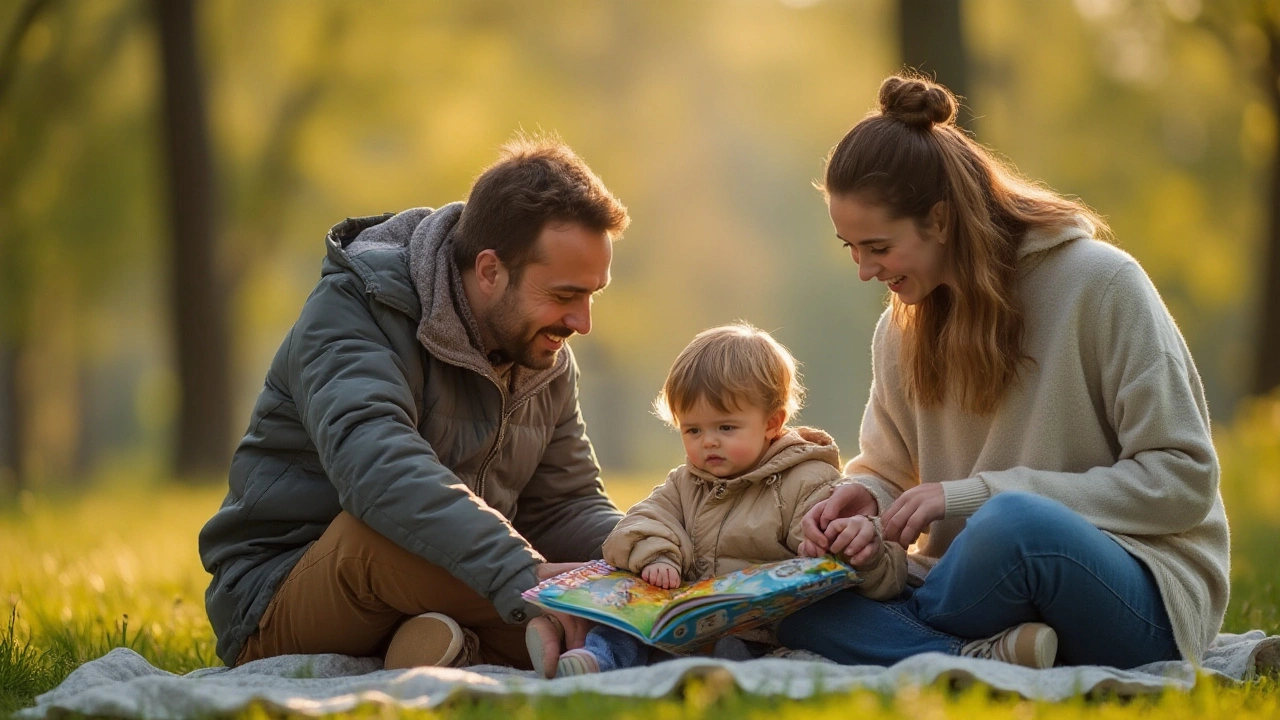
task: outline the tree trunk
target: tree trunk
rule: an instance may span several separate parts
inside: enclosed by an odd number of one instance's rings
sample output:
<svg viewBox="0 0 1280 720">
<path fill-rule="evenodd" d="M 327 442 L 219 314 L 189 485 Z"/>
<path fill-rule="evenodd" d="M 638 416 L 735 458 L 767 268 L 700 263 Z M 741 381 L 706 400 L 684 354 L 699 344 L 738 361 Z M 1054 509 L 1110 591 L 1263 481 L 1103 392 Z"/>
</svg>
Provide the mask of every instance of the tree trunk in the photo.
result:
<svg viewBox="0 0 1280 720">
<path fill-rule="evenodd" d="M 1263 265 L 1262 284 L 1259 291 L 1259 313 L 1252 392 L 1258 395 L 1266 394 L 1280 386 L 1280 153 L 1273 153 L 1268 194 L 1266 226 L 1260 260 Z M 1266 67 L 1267 74 L 1262 84 L 1275 117 L 1280 118 L 1280 28 L 1272 23 L 1265 23 L 1263 29 L 1267 32 L 1270 42 L 1269 62 Z"/>
<path fill-rule="evenodd" d="M 17 345 L 11 342 L 0 340 L 0 497 L 12 497 L 25 488 L 24 443 L 25 417 L 19 385 L 20 353 Z"/>
<path fill-rule="evenodd" d="M 964 38 L 960 0 L 899 0 L 899 29 L 900 47 L 903 64 L 933 78 L 947 87 L 962 100 L 957 123 L 963 127 L 971 130 L 972 114 L 966 105 L 969 89 L 967 45 Z"/>
<path fill-rule="evenodd" d="M 204 106 L 203 85 L 196 51 L 193 0 L 153 0 L 159 23 L 163 70 L 163 114 L 170 185 L 171 263 L 170 275 L 173 331 L 180 395 L 174 469 L 180 479 L 197 479 L 225 471 L 230 444 L 229 333 L 226 309 L 227 300 L 216 250 L 212 158 Z"/>
</svg>

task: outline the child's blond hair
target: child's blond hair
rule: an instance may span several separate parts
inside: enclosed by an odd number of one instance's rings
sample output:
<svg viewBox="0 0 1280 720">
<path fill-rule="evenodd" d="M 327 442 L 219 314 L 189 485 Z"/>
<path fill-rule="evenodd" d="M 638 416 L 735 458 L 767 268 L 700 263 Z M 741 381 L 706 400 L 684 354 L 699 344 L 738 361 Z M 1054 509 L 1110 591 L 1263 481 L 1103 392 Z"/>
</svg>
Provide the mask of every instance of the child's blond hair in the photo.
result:
<svg viewBox="0 0 1280 720">
<path fill-rule="evenodd" d="M 801 407 L 805 393 L 794 356 L 768 333 L 743 321 L 709 329 L 698 334 L 675 359 L 662 390 L 654 401 L 655 412 L 671 426 L 678 427 L 678 416 L 704 400 L 719 412 L 730 412 L 748 406 L 762 408 L 767 415 L 783 409 L 788 419 L 794 417 Z"/>
</svg>

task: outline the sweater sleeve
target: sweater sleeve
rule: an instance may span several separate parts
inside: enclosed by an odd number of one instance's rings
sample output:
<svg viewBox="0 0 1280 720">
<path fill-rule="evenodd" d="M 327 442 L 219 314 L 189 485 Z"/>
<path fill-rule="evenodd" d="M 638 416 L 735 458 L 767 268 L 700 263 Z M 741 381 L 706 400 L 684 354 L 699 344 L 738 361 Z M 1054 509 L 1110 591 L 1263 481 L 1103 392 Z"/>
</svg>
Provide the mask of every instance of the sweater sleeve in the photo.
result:
<svg viewBox="0 0 1280 720">
<path fill-rule="evenodd" d="M 1185 531 L 1201 523 L 1216 502 L 1220 469 L 1211 439 L 1207 407 L 1197 371 L 1183 339 L 1153 285 L 1136 262 L 1129 261 L 1117 271 L 1101 297 L 1095 319 L 1097 323 L 1092 333 L 1081 332 L 1099 370 L 1101 409 L 1114 433 L 1117 446 L 1116 463 L 1075 473 L 1049 472 L 1020 467 L 979 473 L 977 478 L 995 493 L 1014 490 L 1028 491 L 1063 502 L 1102 530 L 1131 535 L 1171 534 Z"/>
<path fill-rule="evenodd" d="M 913 406 L 902 391 L 898 354 L 898 332 L 892 326 L 891 312 L 887 309 L 878 322 L 872 345 L 872 383 L 859 434 L 859 454 L 847 463 L 844 470 L 845 475 L 868 489 L 876 499 L 880 512 L 884 512 L 903 491 L 919 484 L 919 474 L 906 438 L 914 429 Z"/>
<path fill-rule="evenodd" d="M 519 593 L 537 583 L 535 565 L 543 559 L 498 512 L 478 497 L 446 467 L 417 429 L 416 409 L 404 367 L 372 315 L 361 289 L 349 275 L 327 275 L 307 302 L 290 335 L 287 349 L 292 393 L 304 425 L 317 450 L 326 474 L 336 489 L 342 508 L 403 548 L 445 569 L 491 601 L 511 623 L 524 620 L 527 608 Z"/>
<path fill-rule="evenodd" d="M 654 489 L 648 497 L 631 508 L 604 542 L 603 553 L 605 561 L 614 566 L 638 573 L 646 566 L 656 561 L 662 560 L 680 568 L 681 576 L 686 577 L 693 563 L 693 542 L 683 524 L 684 515 L 679 490 L 675 480 L 681 472 L 681 467 L 671 472 L 665 482 Z"/>
</svg>

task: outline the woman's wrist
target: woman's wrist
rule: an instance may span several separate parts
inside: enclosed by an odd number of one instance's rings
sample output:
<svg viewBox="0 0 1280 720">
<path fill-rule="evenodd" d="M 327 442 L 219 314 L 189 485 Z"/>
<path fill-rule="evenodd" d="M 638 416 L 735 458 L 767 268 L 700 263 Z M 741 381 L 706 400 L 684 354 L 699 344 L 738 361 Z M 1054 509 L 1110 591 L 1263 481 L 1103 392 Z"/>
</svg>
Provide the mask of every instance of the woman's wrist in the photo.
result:
<svg viewBox="0 0 1280 720">
<path fill-rule="evenodd" d="M 944 519 L 964 519 L 974 514 L 991 496 L 991 492 L 985 481 L 978 477 L 959 480 L 941 482 L 945 502 Z"/>
<path fill-rule="evenodd" d="M 873 512 L 868 513 L 868 517 L 877 517 L 891 505 L 894 499 L 892 495 L 888 494 L 875 480 L 865 476 L 845 476 L 832 487 L 838 487 L 848 485 L 855 485 L 864 488 L 869 494 L 876 506 Z"/>
</svg>

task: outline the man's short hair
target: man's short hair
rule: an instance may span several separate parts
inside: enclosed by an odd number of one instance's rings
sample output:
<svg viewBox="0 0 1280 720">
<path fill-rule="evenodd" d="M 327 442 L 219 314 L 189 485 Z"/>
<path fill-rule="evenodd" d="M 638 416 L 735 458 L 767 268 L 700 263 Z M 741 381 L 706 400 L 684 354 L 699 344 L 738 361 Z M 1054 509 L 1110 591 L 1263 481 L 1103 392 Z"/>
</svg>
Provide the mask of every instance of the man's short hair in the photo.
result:
<svg viewBox="0 0 1280 720">
<path fill-rule="evenodd" d="M 592 231 L 607 233 L 613 240 L 630 224 L 627 209 L 579 157 L 557 137 L 521 135 L 503 145 L 499 159 L 481 173 L 473 185 L 460 218 L 453 258 L 463 272 L 473 267 L 479 252 L 492 248 L 517 283 L 526 264 L 536 261 L 536 242 L 545 225 L 556 223 L 577 223 Z"/>
</svg>

